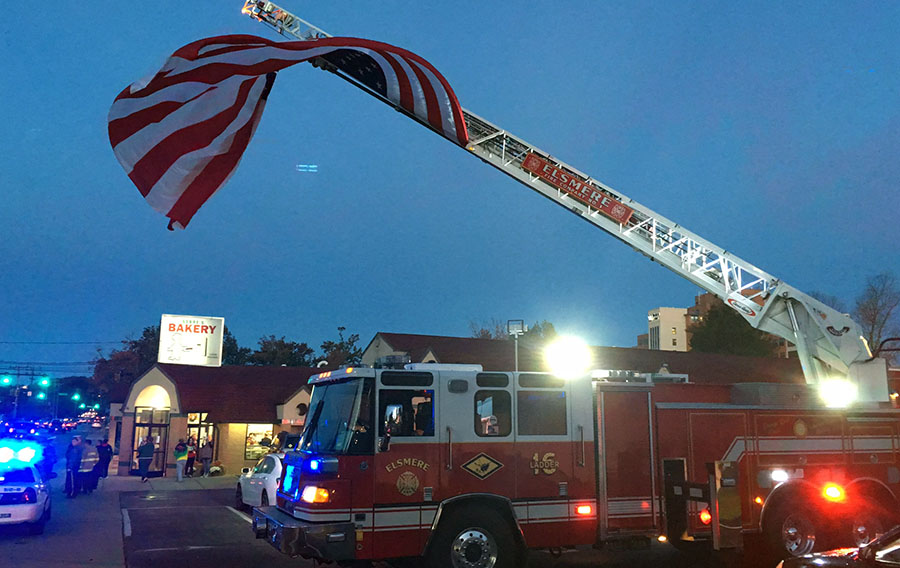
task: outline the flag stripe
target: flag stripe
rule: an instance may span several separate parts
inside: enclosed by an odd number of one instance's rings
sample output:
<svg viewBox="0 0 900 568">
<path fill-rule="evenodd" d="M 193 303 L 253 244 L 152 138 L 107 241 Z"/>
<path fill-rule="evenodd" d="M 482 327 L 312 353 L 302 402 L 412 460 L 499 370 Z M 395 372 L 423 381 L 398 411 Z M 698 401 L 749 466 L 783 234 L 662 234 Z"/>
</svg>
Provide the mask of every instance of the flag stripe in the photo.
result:
<svg viewBox="0 0 900 568">
<path fill-rule="evenodd" d="M 208 198 L 226 183 L 235 170 L 259 122 L 276 71 L 318 57 L 326 57 L 331 64 L 459 145 L 466 145 L 468 138 L 461 108 L 448 82 L 430 63 L 412 52 L 383 43 L 357 38 L 326 38 L 308 41 L 276 42 L 253 36 L 236 35 L 207 38 L 179 48 L 150 80 L 136 82 L 117 95 L 108 115 L 109 138 L 117 159 L 150 205 L 170 217 L 170 226 L 184 227 Z"/>
</svg>

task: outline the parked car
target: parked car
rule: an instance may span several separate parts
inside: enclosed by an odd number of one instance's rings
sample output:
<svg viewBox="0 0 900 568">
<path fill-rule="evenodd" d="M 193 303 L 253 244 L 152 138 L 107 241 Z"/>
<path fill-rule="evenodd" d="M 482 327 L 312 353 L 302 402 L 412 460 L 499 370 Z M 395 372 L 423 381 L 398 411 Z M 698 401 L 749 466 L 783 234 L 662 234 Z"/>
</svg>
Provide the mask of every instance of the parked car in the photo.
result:
<svg viewBox="0 0 900 568">
<path fill-rule="evenodd" d="M 262 457 L 253 468 L 246 467 L 242 469 L 242 473 L 238 480 L 235 496 L 235 505 L 239 510 L 244 509 L 248 506 L 265 506 L 275 502 L 277 488 L 280 483 L 283 469 L 284 453 L 272 453 Z"/>
<path fill-rule="evenodd" d="M 51 500 L 49 480 L 44 478 L 38 469 L 32 462 L 41 451 L 26 443 L 13 443 L 8 439 L 0 442 L 0 525 L 26 524 L 31 534 L 42 534 L 46 523 L 51 518 Z"/>
<path fill-rule="evenodd" d="M 861 568 L 894 567 L 900 565 L 900 526 L 896 526 L 865 546 L 857 548 L 846 548 L 794 558 L 787 559 L 778 564 L 778 568 L 824 568 L 835 567 L 848 568 L 857 567 Z"/>
</svg>

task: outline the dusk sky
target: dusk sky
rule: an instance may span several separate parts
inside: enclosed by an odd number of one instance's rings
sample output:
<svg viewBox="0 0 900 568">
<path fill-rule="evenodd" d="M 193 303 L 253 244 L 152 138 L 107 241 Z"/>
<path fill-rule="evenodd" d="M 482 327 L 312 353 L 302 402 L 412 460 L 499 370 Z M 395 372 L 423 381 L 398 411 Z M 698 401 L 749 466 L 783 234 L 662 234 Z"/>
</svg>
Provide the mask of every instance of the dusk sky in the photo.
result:
<svg viewBox="0 0 900 568">
<path fill-rule="evenodd" d="M 647 328 L 647 311 L 659 306 L 688 307 L 701 290 L 336 77 L 303 64 L 279 72 L 259 128 L 233 178 L 199 211 L 185 231 L 166 231 L 167 219 L 148 206 L 111 153 L 106 117 L 115 96 L 129 84 L 156 71 L 176 48 L 203 37 L 233 33 L 278 38 L 269 28 L 241 14 L 241 0 L 102 3 L 53 2 L 42 10 L 10 12 L 1 22 L 4 60 L 0 221 L 0 371 L 28 364 L 60 375 L 91 373 L 84 363 L 160 320 L 161 313 L 221 316 L 242 346 L 255 348 L 259 337 L 270 334 L 315 346 L 336 337 L 338 325 L 360 335 L 363 348 L 377 331 L 468 336 L 470 321 L 544 320 L 595 345 L 630 347 Z M 381 40 L 412 51 L 429 60 L 448 80 L 465 107 L 801 290 L 836 296 L 851 308 L 867 277 L 888 269 L 898 274 L 900 184 L 900 2 L 766 2 L 722 3 L 639 1 L 522 3 L 476 2 L 283 2 L 282 6 L 332 34 Z M 317 164 L 318 173 L 298 173 L 297 164 Z"/>
</svg>

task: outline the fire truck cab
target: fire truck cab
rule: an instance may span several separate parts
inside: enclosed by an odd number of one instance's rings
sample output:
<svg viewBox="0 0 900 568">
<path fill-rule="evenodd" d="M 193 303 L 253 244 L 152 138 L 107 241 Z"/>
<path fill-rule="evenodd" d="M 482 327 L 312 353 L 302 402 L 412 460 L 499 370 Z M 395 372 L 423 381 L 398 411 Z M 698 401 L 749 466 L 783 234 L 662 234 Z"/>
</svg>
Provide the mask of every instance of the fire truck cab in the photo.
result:
<svg viewBox="0 0 900 568">
<path fill-rule="evenodd" d="M 309 418 L 297 451 L 287 454 L 276 506 L 253 509 L 254 531 L 284 553 L 337 561 L 424 556 L 435 566 L 449 565 L 453 555 L 465 565 L 479 565 L 480 560 L 499 556 L 501 567 L 520 555 L 526 547 L 557 547 L 596 542 L 597 508 L 594 448 L 594 414 L 589 377 L 568 382 L 545 373 L 482 372 L 480 366 L 418 364 L 403 370 L 350 368 L 314 376 Z"/>
</svg>

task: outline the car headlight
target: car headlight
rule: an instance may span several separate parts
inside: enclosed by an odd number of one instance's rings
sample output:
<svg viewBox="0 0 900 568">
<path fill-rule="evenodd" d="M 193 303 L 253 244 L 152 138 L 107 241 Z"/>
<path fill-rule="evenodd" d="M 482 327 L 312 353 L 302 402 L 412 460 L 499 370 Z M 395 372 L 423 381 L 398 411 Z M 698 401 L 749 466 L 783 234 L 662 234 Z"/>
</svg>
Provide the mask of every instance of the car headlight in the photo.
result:
<svg viewBox="0 0 900 568">
<path fill-rule="evenodd" d="M 301 500 L 308 503 L 327 503 L 330 499 L 330 493 L 327 489 L 314 486 L 305 486 L 301 495 Z"/>
</svg>

